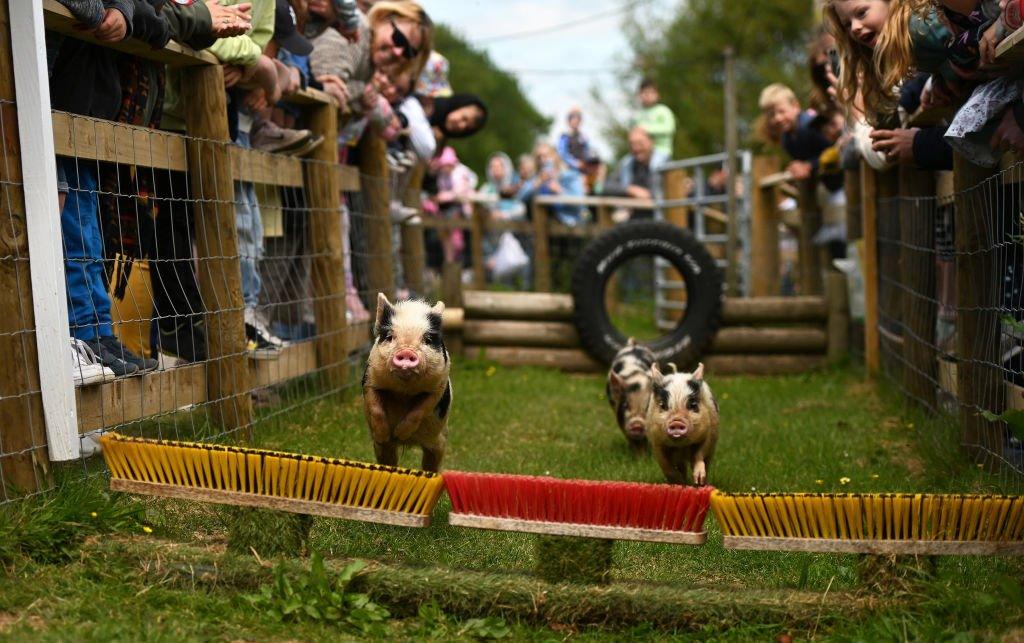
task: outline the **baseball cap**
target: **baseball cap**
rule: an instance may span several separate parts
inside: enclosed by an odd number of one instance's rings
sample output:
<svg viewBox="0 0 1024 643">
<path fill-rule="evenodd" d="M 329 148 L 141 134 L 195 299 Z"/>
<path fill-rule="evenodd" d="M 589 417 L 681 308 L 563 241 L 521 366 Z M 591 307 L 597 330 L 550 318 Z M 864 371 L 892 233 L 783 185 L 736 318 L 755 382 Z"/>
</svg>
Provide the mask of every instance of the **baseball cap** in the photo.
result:
<svg viewBox="0 0 1024 643">
<path fill-rule="evenodd" d="M 276 11 L 275 16 L 274 39 L 281 47 L 293 54 L 301 56 L 306 56 L 313 52 L 313 46 L 311 42 L 298 33 L 296 26 L 296 17 L 294 11 L 287 0 L 276 0 Z"/>
</svg>

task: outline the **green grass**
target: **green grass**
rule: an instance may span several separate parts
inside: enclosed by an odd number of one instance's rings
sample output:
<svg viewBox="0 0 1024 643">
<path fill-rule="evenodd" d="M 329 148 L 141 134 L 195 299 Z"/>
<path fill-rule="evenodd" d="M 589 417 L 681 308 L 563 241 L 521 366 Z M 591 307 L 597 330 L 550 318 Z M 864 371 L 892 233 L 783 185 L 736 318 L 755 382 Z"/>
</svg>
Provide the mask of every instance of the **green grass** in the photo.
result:
<svg viewBox="0 0 1024 643">
<path fill-rule="evenodd" d="M 56 559 L 31 559 L 31 545 L 0 549 L 7 575 L 0 577 L 0 637 L 119 639 L 204 638 L 313 639 L 331 635 L 321 625 L 279 626 L 247 609 L 239 595 L 254 590 L 252 572 L 230 576 L 217 571 L 218 565 L 256 565 L 253 558 L 222 555 L 235 512 L 226 508 L 175 501 L 143 500 L 145 516 L 81 532 L 86 546 Z M 954 436 L 939 436 L 940 427 L 904 410 L 896 398 L 882 395 L 855 370 L 837 370 L 783 378 L 710 378 L 722 410 L 721 438 L 709 482 L 729 491 L 1019 491 L 1012 481 L 980 471 L 960 456 Z M 826 617 L 810 626 L 799 620 L 797 633 L 866 640 L 911 637 L 930 639 L 935 633 L 965 631 L 981 637 L 1022 625 L 1024 610 L 1020 581 L 1024 567 L 1017 559 L 977 558 L 939 559 L 934 577 L 910 601 L 880 602 L 838 618 L 834 610 L 857 589 L 857 556 L 724 551 L 714 520 L 710 520 L 708 544 L 700 549 L 641 543 L 615 544 L 612 592 L 631 587 L 693 592 L 685 602 L 745 600 L 767 590 L 785 604 L 787 596 L 819 595 Z M 566 375 L 542 369 L 513 369 L 460 361 L 456 367 L 447 468 L 585 478 L 661 482 L 658 466 L 629 452 L 604 398 L 602 377 Z M 498 578 L 527 579 L 535 566 L 535 539 L 529 535 L 450 528 L 446 523 L 447 501 L 443 499 L 431 529 L 415 530 L 314 518 L 309 545 L 331 560 L 362 558 L 376 561 L 411 579 L 398 589 L 415 594 L 417 575 L 446 578 L 444 570 L 497 574 Z M 321 401 L 275 417 L 257 430 L 260 447 L 373 460 L 359 398 Z M 788 628 L 786 620 L 744 618 L 742 609 L 724 626 L 704 611 L 683 629 L 699 637 L 771 638 Z M 514 625 L 515 638 L 601 637 L 601 631 L 568 625 L 552 628 L 526 622 Z M 404 614 L 390 626 L 395 639 L 428 637 L 423 619 Z M 473 616 L 474 593 L 454 597 L 437 589 L 439 599 Z M 171 550 L 198 547 L 172 564 L 167 555 L 144 544 L 150 538 Z M 449 639 L 458 633 L 460 620 L 451 616 L 451 626 L 432 624 Z M 0 537 L 5 531 L 16 511 L 0 509 Z M 136 534 L 127 541 L 98 536 L 109 531 Z M 401 463 L 415 467 L 420 453 L 409 449 Z M 616 636 L 642 635 L 620 622 Z M 380 586 L 381 595 L 396 596 L 397 588 Z"/>
</svg>

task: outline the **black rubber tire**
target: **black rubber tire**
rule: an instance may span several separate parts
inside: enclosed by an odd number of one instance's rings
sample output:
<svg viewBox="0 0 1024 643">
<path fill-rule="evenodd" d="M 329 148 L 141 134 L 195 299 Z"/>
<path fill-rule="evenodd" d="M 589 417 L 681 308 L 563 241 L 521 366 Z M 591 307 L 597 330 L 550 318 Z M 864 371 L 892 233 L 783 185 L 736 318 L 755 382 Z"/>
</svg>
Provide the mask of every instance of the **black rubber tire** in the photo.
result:
<svg viewBox="0 0 1024 643">
<path fill-rule="evenodd" d="M 601 234 L 585 247 L 574 268 L 572 282 L 575 323 L 583 349 L 601 363 L 610 364 L 627 340 L 613 325 L 605 306 L 604 292 L 609 278 L 621 264 L 637 256 L 661 256 L 674 266 L 683 277 L 687 293 L 687 311 L 677 326 L 653 341 L 647 343 L 660 363 L 675 362 L 681 369 L 694 367 L 720 327 L 723 292 L 721 271 L 707 250 L 688 231 L 666 222 L 640 221 L 621 224 Z"/>
</svg>

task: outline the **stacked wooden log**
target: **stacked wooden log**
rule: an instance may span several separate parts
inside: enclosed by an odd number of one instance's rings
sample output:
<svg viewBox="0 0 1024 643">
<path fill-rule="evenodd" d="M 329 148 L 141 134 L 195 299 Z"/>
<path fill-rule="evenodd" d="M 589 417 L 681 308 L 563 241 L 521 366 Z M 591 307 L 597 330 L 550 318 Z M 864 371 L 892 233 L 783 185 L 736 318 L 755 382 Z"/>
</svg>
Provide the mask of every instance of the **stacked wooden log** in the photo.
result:
<svg viewBox="0 0 1024 643">
<path fill-rule="evenodd" d="M 839 343 L 845 351 L 845 319 L 833 320 L 831 326 L 835 329 L 830 348 L 830 307 L 825 297 L 765 297 L 761 298 L 726 298 L 723 308 L 723 325 L 714 340 L 705 364 L 709 371 L 721 375 L 768 375 L 801 373 L 823 366 L 831 353 L 839 352 Z M 518 293 L 465 291 L 462 313 L 451 312 L 445 319 L 446 333 L 460 334 L 467 356 L 485 358 L 504 365 L 549 366 L 572 372 L 598 372 L 606 369 L 583 351 L 572 319 L 573 305 L 570 295 L 542 293 Z"/>
</svg>

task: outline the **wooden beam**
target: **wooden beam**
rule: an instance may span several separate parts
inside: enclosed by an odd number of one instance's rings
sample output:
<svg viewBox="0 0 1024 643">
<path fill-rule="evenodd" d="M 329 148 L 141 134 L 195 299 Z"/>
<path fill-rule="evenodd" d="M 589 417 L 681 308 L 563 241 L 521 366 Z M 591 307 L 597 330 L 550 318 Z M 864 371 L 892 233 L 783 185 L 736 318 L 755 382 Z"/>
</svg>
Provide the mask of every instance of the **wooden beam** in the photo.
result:
<svg viewBox="0 0 1024 643">
<path fill-rule="evenodd" d="M 374 127 L 367 130 L 362 137 L 359 148 L 360 156 L 360 173 L 365 179 L 362 186 L 363 203 L 366 209 L 362 226 L 366 236 L 366 251 L 367 287 L 371 296 L 371 301 L 376 302 L 377 293 L 384 293 L 390 300 L 394 300 L 396 287 L 394 265 L 394 252 L 391 230 L 389 170 L 386 158 L 386 142 L 380 137 L 378 129 Z M 373 316 L 376 309 L 374 303 L 370 311 Z"/>
<path fill-rule="evenodd" d="M 822 215 L 817 202 L 816 190 L 817 182 L 809 179 L 798 182 L 800 193 L 798 198 L 801 224 L 798 233 L 800 286 L 802 295 L 821 295 L 823 291 L 823 282 L 822 265 L 818 248 L 813 242 L 813 238 L 820 228 L 822 220 Z"/>
<path fill-rule="evenodd" d="M 134 38 L 130 38 L 117 42 L 103 42 L 95 38 L 91 32 L 80 30 L 78 21 L 58 0 L 43 0 L 45 25 L 48 30 L 137 57 L 177 67 L 216 65 L 220 62 L 210 53 L 197 51 L 173 41 L 168 42 L 163 49 L 155 49 L 147 43 Z"/>
<path fill-rule="evenodd" d="M 278 359 L 272 360 L 265 360 L 249 359 L 250 379 L 253 386 L 259 388 L 268 387 L 317 372 L 319 368 L 318 360 L 317 341 L 309 340 L 290 344 L 282 348 Z M 346 354 L 340 353 L 332 357 L 331 361 L 324 365 L 325 369 L 330 368 L 340 362 L 344 362 Z M 343 342 L 345 334 L 337 333 L 338 338 Z"/>
<path fill-rule="evenodd" d="M 847 275 L 841 272 L 831 270 L 826 273 L 826 298 L 828 303 L 829 313 L 827 323 L 827 357 L 830 364 L 838 364 L 849 354 L 850 318 Z"/>
<path fill-rule="evenodd" d="M 186 137 L 178 134 L 125 124 L 84 117 L 54 110 L 52 116 L 55 150 L 56 154 L 86 160 L 102 161 L 150 168 L 188 171 Z"/>
<path fill-rule="evenodd" d="M 302 160 L 296 157 L 279 154 L 273 154 L 253 149 L 245 148 L 231 144 L 230 149 L 233 176 L 234 180 L 284 187 L 300 188 L 304 187 Z"/>
<path fill-rule="evenodd" d="M 779 328 L 763 327 L 725 327 L 720 329 L 711 343 L 711 353 L 716 354 L 779 353 L 789 354 L 794 353 L 804 353 L 821 354 L 826 351 L 828 339 L 825 329 L 820 326 L 796 326 Z"/>
<path fill-rule="evenodd" d="M 780 270 L 779 219 L 776 210 L 774 187 L 761 187 L 761 179 L 777 169 L 778 161 L 773 157 L 755 156 L 752 171 L 754 188 L 751 197 L 751 237 L 750 294 L 755 297 L 778 295 L 779 291 Z"/>
<path fill-rule="evenodd" d="M 456 513 L 449 513 L 449 524 L 455 526 L 504 531 L 618 540 L 693 545 L 701 545 L 706 542 L 707 532 L 691 532 L 634 528 L 574 523 L 559 523 Z"/>
<path fill-rule="evenodd" d="M 179 499 L 191 501 L 263 508 L 278 511 L 400 526 L 421 528 L 429 526 L 432 517 L 416 514 L 362 508 L 331 503 L 231 491 L 177 486 L 173 485 L 112 478 L 110 485 L 112 491 Z"/>
<path fill-rule="evenodd" d="M 772 297 L 728 298 L 723 299 L 723 322 L 728 325 L 769 323 L 776 322 L 795 322 L 826 321 L 828 314 L 828 306 L 824 297 L 816 296 L 784 297 L 776 296 Z"/>
<path fill-rule="evenodd" d="M 1001 64 L 1019 62 L 1024 61 L 1024 26 L 1010 34 L 1000 42 L 996 49 L 996 61 Z"/>
<path fill-rule="evenodd" d="M 324 141 L 303 165 L 305 172 L 304 182 L 306 199 L 310 209 L 307 218 L 309 226 L 307 239 L 312 252 L 311 279 L 314 315 L 317 328 L 317 338 L 313 355 L 315 365 L 321 369 L 326 385 L 332 390 L 340 391 L 348 383 L 349 369 L 346 339 L 347 316 L 344 249 L 344 239 L 348 232 L 343 222 L 341 177 L 338 172 L 337 109 L 331 104 L 317 105 L 308 111 L 309 127 L 314 133 L 324 137 Z"/>
<path fill-rule="evenodd" d="M 1024 555 L 1024 543 L 1014 542 L 972 541 L 926 541 L 904 540 L 857 540 L 731 536 L 725 535 L 723 539 L 724 549 L 742 550 L 818 552 L 839 553 L 854 553 L 878 555 Z"/>
<path fill-rule="evenodd" d="M 0 122 L 4 135 L 1 142 L 5 162 L 0 164 L 0 187 L 3 197 L 0 201 L 0 216 L 4 222 L 3 247 L 0 258 L 0 354 L 4 355 L 4 367 L 0 372 L 0 502 L 21 493 L 35 492 L 50 486 L 50 474 L 39 371 L 35 314 L 30 273 L 25 198 L 23 190 L 22 149 L 29 149 L 27 141 L 22 141 L 19 132 L 11 38 L 11 29 L 8 2 L 0 2 Z"/>
<path fill-rule="evenodd" d="M 80 433 L 119 427 L 150 417 L 169 414 L 207 401 L 206 364 L 198 363 L 150 373 L 143 376 L 122 378 L 106 383 L 77 387 L 76 393 Z"/>
<path fill-rule="evenodd" d="M 934 197 L 936 188 L 934 172 L 901 166 L 900 170 L 901 206 L 899 214 L 900 222 L 900 282 L 902 287 L 903 353 L 904 364 L 902 378 L 904 392 L 908 398 L 928 411 L 936 410 L 937 355 L 935 335 L 938 305 L 935 294 L 937 278 L 935 226 L 939 208 Z"/>
<path fill-rule="evenodd" d="M 207 351 L 210 364 L 207 373 L 208 396 L 211 421 L 223 431 L 250 430 L 253 420 L 246 347 L 241 280 L 234 200 L 234 187 L 227 119 L 223 116 L 227 110 L 222 67 L 216 65 L 186 68 L 183 72 L 182 85 L 186 130 L 189 135 L 188 150 L 190 181 L 195 202 L 197 273 L 202 300 L 207 306 L 205 318 Z"/>
<path fill-rule="evenodd" d="M 995 469 L 1001 459 L 1004 446 L 1004 428 L 997 423 L 989 422 L 979 412 L 983 410 L 999 415 L 1003 410 L 1004 387 L 998 338 L 1001 333 L 999 314 L 1001 302 L 999 294 L 1002 278 L 998 264 L 1002 251 L 995 242 L 997 230 L 1002 230 L 1001 217 L 1016 216 L 1012 201 L 1002 198 L 1002 185 L 993 178 L 998 170 L 976 166 L 960 155 L 954 154 L 954 175 L 956 194 L 955 241 L 956 245 L 958 393 L 963 446 L 974 460 Z"/>
<path fill-rule="evenodd" d="M 402 268 L 406 286 L 414 296 L 426 297 L 426 255 L 424 229 L 421 215 L 402 222 L 400 233 Z M 403 200 L 403 205 L 413 209 L 422 215 L 421 191 L 428 164 L 421 162 L 411 169 Z"/>
<path fill-rule="evenodd" d="M 530 206 L 533 228 L 534 253 L 533 262 L 533 272 L 534 290 L 541 293 L 550 292 L 552 287 L 551 260 L 550 255 L 548 209 L 539 203 L 536 197 Z"/>
<path fill-rule="evenodd" d="M 601 364 L 579 349 L 561 348 L 502 347 L 496 346 L 472 346 L 466 345 L 466 354 L 472 357 L 477 357 L 506 366 L 532 366 L 556 368 L 566 372 L 578 372 L 593 373 L 605 371 L 605 366 Z"/>
<path fill-rule="evenodd" d="M 359 168 L 354 166 L 335 164 L 334 167 L 338 175 L 340 187 L 343 192 L 357 192 L 361 191 L 361 180 Z"/>
<path fill-rule="evenodd" d="M 805 373 L 823 368 L 827 363 L 825 355 L 789 355 L 768 354 L 764 355 L 710 355 L 702 359 L 709 374 L 720 376 L 736 375 L 757 376 L 780 375 L 792 375 Z"/>
<path fill-rule="evenodd" d="M 579 348 L 579 337 L 574 324 L 566 322 L 491 320 L 469 320 L 464 322 L 463 331 L 464 340 L 469 344 L 503 346 L 530 347 L 548 347 Z"/>
<path fill-rule="evenodd" d="M 877 172 L 863 160 L 860 169 L 861 187 L 860 191 L 861 199 L 862 244 L 860 258 L 865 289 L 864 298 L 865 313 L 864 326 L 864 345 L 865 364 L 868 377 L 876 376 L 880 368 L 880 341 L 878 329 L 879 315 L 879 275 L 878 252 L 877 207 Z"/>
<path fill-rule="evenodd" d="M 571 320 L 573 312 L 573 301 L 570 294 L 491 292 L 470 290 L 463 293 L 467 319 L 551 320 Z"/>
</svg>

